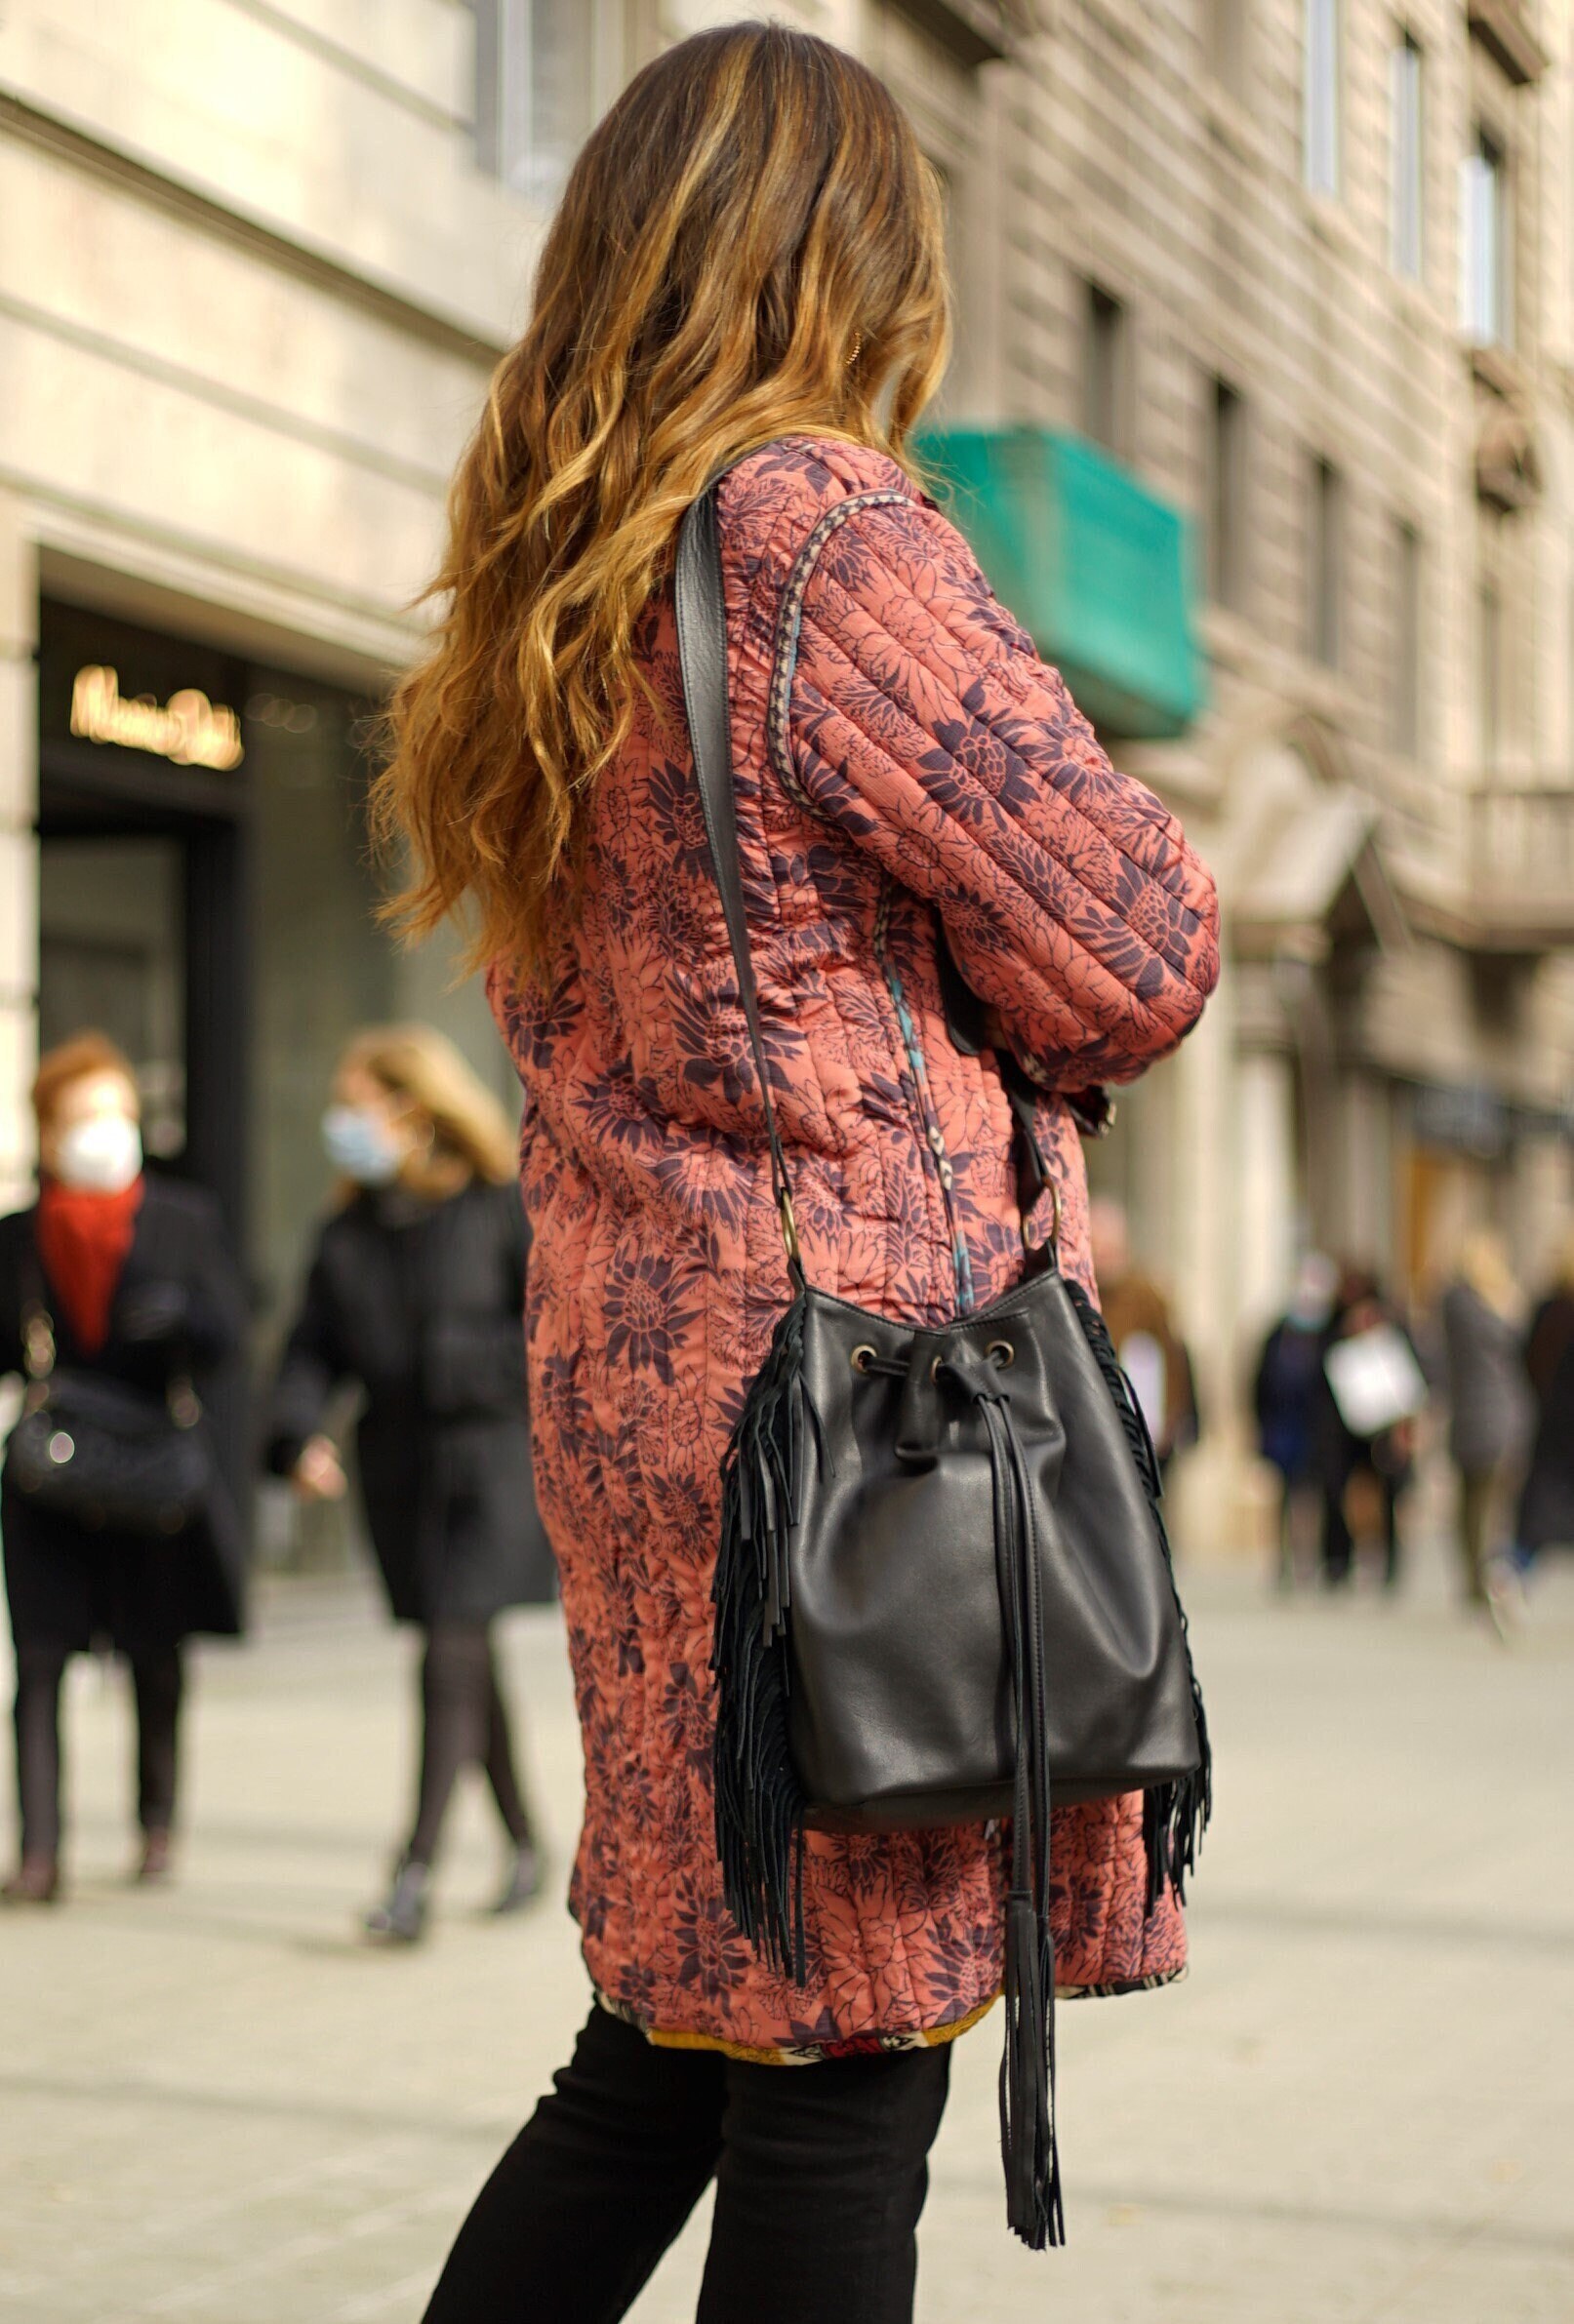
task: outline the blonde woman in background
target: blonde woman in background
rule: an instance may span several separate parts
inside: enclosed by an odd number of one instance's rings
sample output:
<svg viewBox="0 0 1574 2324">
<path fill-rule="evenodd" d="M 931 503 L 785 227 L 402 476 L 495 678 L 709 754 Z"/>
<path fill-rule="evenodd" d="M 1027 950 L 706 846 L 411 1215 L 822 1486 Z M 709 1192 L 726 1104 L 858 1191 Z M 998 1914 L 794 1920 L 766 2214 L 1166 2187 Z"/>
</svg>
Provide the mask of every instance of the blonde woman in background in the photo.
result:
<svg viewBox="0 0 1574 2324">
<path fill-rule="evenodd" d="M 355 1449 L 369 1531 L 393 1616 L 423 1629 L 421 1771 L 415 1820 L 385 1899 L 365 1918 L 369 1937 L 413 1943 L 425 1929 L 431 1869 L 455 1780 L 466 1764 L 483 1766 L 506 1833 L 510 1857 L 496 1909 L 506 1913 L 530 1902 L 541 1879 L 532 1820 L 517 1775 L 490 1628 L 504 1606 L 551 1596 L 550 1560 L 535 1508 L 524 1380 L 523 1305 L 527 1240 L 515 1174 L 515 1141 L 503 1110 L 442 1036 L 423 1025 L 392 1025 L 359 1033 L 343 1056 L 322 1128 L 326 1151 L 341 1180 L 341 1202 L 321 1230 L 300 1312 L 287 1342 L 272 1400 L 267 1463 L 307 1499 L 341 1499 L 347 1477 L 323 1418 L 335 1388 L 353 1381 L 365 1396 Z"/>
<path fill-rule="evenodd" d="M 1521 1351 L 1525 1302 L 1501 1235 L 1487 1227 L 1472 1233 L 1462 1246 L 1458 1267 L 1440 1302 L 1450 1412 L 1449 1448 L 1461 1479 L 1460 1535 L 1467 1601 L 1475 1605 L 1490 1605 L 1495 1568 L 1508 1544 L 1510 1498 L 1522 1470 L 1533 1420 L 1531 1393 Z"/>
</svg>

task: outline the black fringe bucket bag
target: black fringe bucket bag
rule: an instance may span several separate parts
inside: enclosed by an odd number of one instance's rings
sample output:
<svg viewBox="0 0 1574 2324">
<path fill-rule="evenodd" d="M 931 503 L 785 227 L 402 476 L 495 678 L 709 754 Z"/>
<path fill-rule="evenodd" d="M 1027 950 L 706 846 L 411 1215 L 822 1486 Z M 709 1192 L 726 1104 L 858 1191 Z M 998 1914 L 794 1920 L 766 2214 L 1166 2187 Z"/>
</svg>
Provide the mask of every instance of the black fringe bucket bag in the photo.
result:
<svg viewBox="0 0 1574 2324">
<path fill-rule="evenodd" d="M 742 1930 L 784 1975 L 806 1980 L 801 1863 L 805 1828 L 880 1832 L 1011 1819 L 1000 2116 L 1009 2225 L 1033 2249 L 1065 2240 L 1054 2121 L 1054 1961 L 1050 1918 L 1050 1804 L 1144 1792 L 1150 1910 L 1168 1881 L 1180 1890 L 1210 1810 L 1209 1744 L 1160 1513 L 1158 1469 L 1144 1420 L 1095 1308 L 1059 1269 L 1054 1237 L 1029 1253 L 1023 1282 L 989 1306 L 939 1328 L 903 1325 L 817 1290 L 805 1277 L 762 1041 L 742 890 L 730 744 L 724 601 L 713 484 L 685 516 L 676 562 L 676 611 L 685 701 L 706 823 L 758 1079 L 793 1293 L 738 1421 L 724 1461 L 722 1533 L 715 1585 L 715 1818 L 726 1903 Z M 1029 1104 L 1018 1097 L 1018 1133 L 1043 1184 Z"/>
</svg>

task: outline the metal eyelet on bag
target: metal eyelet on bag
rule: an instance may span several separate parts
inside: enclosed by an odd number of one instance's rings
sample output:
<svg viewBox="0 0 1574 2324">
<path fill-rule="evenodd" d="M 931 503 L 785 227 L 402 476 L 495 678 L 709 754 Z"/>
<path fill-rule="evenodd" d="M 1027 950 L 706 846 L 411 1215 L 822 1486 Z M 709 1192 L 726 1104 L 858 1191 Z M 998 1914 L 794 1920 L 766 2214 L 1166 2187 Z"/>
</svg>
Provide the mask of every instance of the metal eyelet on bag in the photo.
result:
<svg viewBox="0 0 1574 2324">
<path fill-rule="evenodd" d="M 1000 1340 L 989 1343 L 987 1350 L 988 1359 L 1001 1370 L 1009 1369 L 1015 1361 L 1016 1352 L 1013 1344 L 1006 1341 Z"/>
<path fill-rule="evenodd" d="M 878 1351 L 874 1346 L 862 1342 L 851 1351 L 850 1361 L 853 1369 L 862 1375 L 868 1374 L 871 1365 L 876 1359 Z"/>
</svg>

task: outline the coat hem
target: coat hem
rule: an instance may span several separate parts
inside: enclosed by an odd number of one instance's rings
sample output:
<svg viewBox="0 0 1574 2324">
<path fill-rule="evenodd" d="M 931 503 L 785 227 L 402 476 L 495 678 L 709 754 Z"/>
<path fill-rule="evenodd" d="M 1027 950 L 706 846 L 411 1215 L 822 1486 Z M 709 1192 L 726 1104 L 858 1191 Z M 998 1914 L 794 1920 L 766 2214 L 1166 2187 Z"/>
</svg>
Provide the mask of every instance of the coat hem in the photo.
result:
<svg viewBox="0 0 1574 2324">
<path fill-rule="evenodd" d="M 876 2030 L 822 2043 L 745 2044 L 693 2028 L 664 2028 L 644 2021 L 631 2009 L 593 1986 L 595 2003 L 613 2017 L 640 2031 L 654 2048 L 716 2053 L 736 2062 L 781 2066 L 803 2065 L 865 2055 L 887 2055 L 948 2045 L 982 2022 L 1001 1996 L 998 1988 L 960 2018 L 936 2026 L 891 2032 Z M 1114 1997 L 1185 1982 L 1189 1966 L 1183 1963 L 1174 1968 L 1125 1979 L 1057 1983 L 1056 2000 Z"/>
</svg>

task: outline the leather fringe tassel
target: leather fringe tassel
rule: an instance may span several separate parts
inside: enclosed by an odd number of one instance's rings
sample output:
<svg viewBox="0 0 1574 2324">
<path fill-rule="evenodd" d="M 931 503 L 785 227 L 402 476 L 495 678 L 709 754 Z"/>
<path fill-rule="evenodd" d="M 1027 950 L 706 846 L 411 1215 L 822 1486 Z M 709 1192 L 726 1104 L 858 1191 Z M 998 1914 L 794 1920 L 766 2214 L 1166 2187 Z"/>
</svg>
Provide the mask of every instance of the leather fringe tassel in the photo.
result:
<svg viewBox="0 0 1574 2324">
<path fill-rule="evenodd" d="M 988 1366 L 952 1359 L 948 1367 L 973 1392 L 990 1442 L 996 1558 L 1013 1697 L 1016 1753 L 1010 1883 L 1006 1906 L 1004 1987 L 1005 2037 L 999 2088 L 1001 2148 L 1006 2183 L 1008 2226 L 1032 2250 L 1065 2243 L 1065 2229 L 1055 2111 L 1055 1960 L 1050 1916 L 1051 1784 L 1048 1748 L 1047 1685 L 1037 1546 L 1028 1476 L 1011 1417 L 1009 1394 Z"/>
<path fill-rule="evenodd" d="M 716 1677 L 715 1825 L 726 1905 L 744 1934 L 770 1964 L 801 1984 L 806 1978 L 802 1893 L 804 1801 L 788 1744 L 787 1621 L 790 1595 L 788 1546 L 797 1519 L 807 1398 L 802 1384 L 805 1302 L 800 1293 L 777 1323 L 764 1364 L 750 1385 L 724 1460 L 721 1538 L 713 1593 L 716 1615 L 712 1669 Z"/>
<path fill-rule="evenodd" d="M 1184 1903 L 1186 1877 L 1194 1867 L 1212 1807 L 1211 1749 L 1204 1704 L 1193 1667 L 1185 1610 L 1176 1594 L 1199 1750 L 1198 1767 L 1178 1781 L 1151 1786 L 1144 1793 L 1144 1835 L 1148 1869 L 1147 1907 L 1151 1913 L 1168 1882 Z M 1162 1479 L 1148 1424 L 1100 1313 L 1080 1284 L 1069 1276 L 1063 1278 L 1085 1336 L 1121 1417 L 1153 1514 L 1173 1591 L 1175 1587 L 1172 1553 L 1162 1514 Z"/>
</svg>

